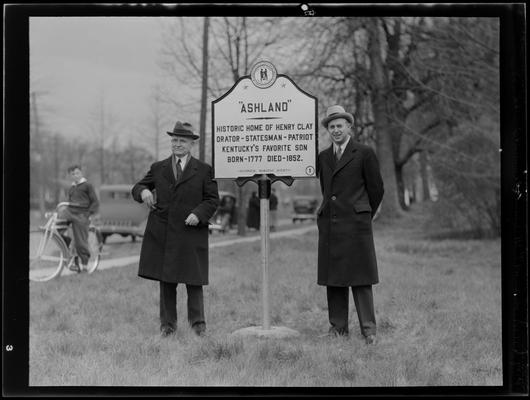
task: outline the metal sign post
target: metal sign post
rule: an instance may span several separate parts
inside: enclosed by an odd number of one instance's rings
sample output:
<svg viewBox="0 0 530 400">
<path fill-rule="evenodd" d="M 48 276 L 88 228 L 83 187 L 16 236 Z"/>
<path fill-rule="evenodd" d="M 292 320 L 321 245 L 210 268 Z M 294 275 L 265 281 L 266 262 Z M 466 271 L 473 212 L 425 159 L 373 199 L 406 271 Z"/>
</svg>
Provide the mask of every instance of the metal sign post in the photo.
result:
<svg viewBox="0 0 530 400">
<path fill-rule="evenodd" d="M 269 300 L 270 296 L 269 281 L 269 209 L 271 186 L 270 180 L 264 173 L 258 181 L 260 204 L 260 222 L 261 244 L 262 285 L 263 320 L 263 330 L 270 330 L 270 323 Z"/>
<path fill-rule="evenodd" d="M 269 259 L 270 219 L 269 206 L 272 182 L 281 181 L 290 187 L 295 180 L 291 177 L 278 177 L 274 175 L 261 174 L 253 177 L 241 178 L 236 178 L 236 183 L 241 186 L 250 181 L 254 182 L 258 185 L 258 189 L 260 201 L 260 223 L 261 245 L 262 298 L 262 325 L 258 327 L 254 326 L 237 330 L 233 334 L 240 335 L 250 335 L 264 337 L 275 337 L 279 338 L 297 336 L 300 334 L 296 331 L 286 327 L 279 327 L 271 326 L 270 319 L 270 302 Z"/>
</svg>

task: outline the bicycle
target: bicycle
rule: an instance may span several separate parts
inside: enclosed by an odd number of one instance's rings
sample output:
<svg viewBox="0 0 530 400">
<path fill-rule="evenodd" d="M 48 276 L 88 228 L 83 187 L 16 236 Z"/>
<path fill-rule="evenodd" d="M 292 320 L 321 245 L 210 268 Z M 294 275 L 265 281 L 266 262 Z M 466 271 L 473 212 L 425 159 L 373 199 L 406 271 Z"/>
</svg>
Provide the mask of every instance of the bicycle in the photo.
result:
<svg viewBox="0 0 530 400">
<path fill-rule="evenodd" d="M 30 231 L 29 250 L 30 261 L 29 266 L 29 278 L 31 281 L 42 282 L 48 281 L 60 275 L 66 265 L 69 270 L 75 264 L 77 255 L 75 250 L 73 236 L 71 232 L 72 229 L 69 222 L 58 217 L 61 208 L 71 204 L 67 202 L 61 202 L 56 207 L 55 211 L 46 213 L 47 222 L 36 230 Z M 101 234 L 98 228 L 91 222 L 89 226 L 88 241 L 91 256 L 88 262 L 86 271 L 90 274 L 96 270 L 99 264 L 103 243 Z"/>
</svg>

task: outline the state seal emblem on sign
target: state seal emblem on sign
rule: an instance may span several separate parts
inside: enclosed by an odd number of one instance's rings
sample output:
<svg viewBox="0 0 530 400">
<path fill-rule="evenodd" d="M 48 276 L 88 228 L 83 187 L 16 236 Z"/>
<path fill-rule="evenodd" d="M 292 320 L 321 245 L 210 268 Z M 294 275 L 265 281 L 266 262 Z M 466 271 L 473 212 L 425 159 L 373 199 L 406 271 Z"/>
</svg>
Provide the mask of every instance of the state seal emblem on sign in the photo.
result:
<svg viewBox="0 0 530 400">
<path fill-rule="evenodd" d="M 267 88 L 273 85 L 276 80 L 277 74 L 276 69 L 272 63 L 267 61 L 260 61 L 254 65 L 250 73 L 251 79 L 254 85 L 259 88 Z"/>
</svg>

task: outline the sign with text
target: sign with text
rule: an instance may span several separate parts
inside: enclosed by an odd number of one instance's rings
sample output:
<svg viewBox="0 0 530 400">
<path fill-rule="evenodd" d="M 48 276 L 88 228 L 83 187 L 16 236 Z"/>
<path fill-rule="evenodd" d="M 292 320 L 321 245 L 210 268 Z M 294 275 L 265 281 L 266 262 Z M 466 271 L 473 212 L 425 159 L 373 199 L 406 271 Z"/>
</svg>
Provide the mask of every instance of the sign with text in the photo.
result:
<svg viewBox="0 0 530 400">
<path fill-rule="evenodd" d="M 315 97 L 303 92 L 288 76 L 276 74 L 273 68 L 267 69 L 266 65 L 259 68 L 254 67 L 250 76 L 243 77 L 222 97 L 212 102 L 212 136 L 213 162 L 215 178 L 228 178 L 249 177 L 259 174 L 273 174 L 277 176 L 287 176 L 299 178 L 316 176 L 316 160 L 318 148 L 317 127 L 317 101 Z"/>
</svg>

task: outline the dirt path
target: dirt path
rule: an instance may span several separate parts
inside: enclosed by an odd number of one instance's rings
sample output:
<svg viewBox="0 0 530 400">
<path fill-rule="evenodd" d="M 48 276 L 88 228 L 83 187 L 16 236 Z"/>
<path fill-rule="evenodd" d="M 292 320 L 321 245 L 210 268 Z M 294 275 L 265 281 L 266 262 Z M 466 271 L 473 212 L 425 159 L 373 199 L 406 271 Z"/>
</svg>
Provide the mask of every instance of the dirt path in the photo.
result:
<svg viewBox="0 0 530 400">
<path fill-rule="evenodd" d="M 112 258 L 113 259 L 105 259 L 104 255 L 97 270 L 103 270 L 111 268 L 121 267 L 139 262 L 139 254 L 129 256 Z M 223 240 L 221 239 L 215 241 L 211 241 L 209 247 L 210 249 L 220 247 L 229 246 L 235 244 L 255 242 L 261 240 L 260 234 L 246 237 L 237 237 Z M 285 237 L 301 234 L 317 230 L 316 224 L 312 224 L 301 227 L 289 229 L 278 232 L 270 232 L 270 240 Z M 62 275 L 69 275 L 75 273 L 65 269 L 62 273 Z"/>
</svg>

